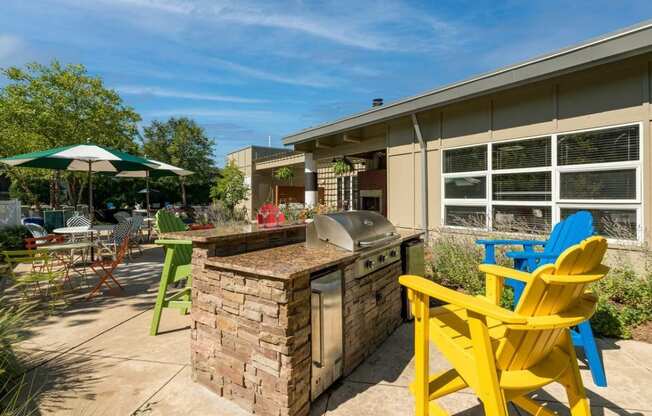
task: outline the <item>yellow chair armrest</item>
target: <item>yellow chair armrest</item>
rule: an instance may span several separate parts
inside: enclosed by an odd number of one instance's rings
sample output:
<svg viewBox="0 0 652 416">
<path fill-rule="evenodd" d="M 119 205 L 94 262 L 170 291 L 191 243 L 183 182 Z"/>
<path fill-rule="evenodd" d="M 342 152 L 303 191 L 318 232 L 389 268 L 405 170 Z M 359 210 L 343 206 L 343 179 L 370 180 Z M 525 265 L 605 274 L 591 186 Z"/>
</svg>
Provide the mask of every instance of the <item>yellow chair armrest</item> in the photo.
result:
<svg viewBox="0 0 652 416">
<path fill-rule="evenodd" d="M 529 273 L 506 267 L 497 265 L 486 264 L 479 265 L 479 270 L 484 273 L 491 274 L 496 276 L 512 278 L 513 279 L 528 283 L 532 280 L 532 275 Z"/>
<path fill-rule="evenodd" d="M 435 283 L 422 277 L 410 275 L 404 275 L 399 278 L 400 284 L 414 291 L 463 308 L 476 313 L 490 317 L 508 324 L 523 324 L 527 323 L 527 318 L 506 309 L 504 309 L 488 301 L 481 297 L 477 297 L 458 292 Z"/>
<path fill-rule="evenodd" d="M 587 283 L 590 283 L 601 279 L 607 274 L 610 268 L 604 265 L 600 265 L 586 273 L 575 275 L 556 275 L 547 273 L 543 273 L 541 277 L 546 283 L 551 284 Z"/>
<path fill-rule="evenodd" d="M 523 330 L 543 330 L 559 328 L 568 328 L 579 324 L 585 321 L 591 317 L 595 311 L 597 303 L 597 298 L 589 293 L 585 293 L 575 306 L 559 314 L 540 316 L 536 316 L 527 318 L 527 325 L 524 326 L 520 325 L 515 326 L 511 325 L 507 325 L 508 328 Z"/>
</svg>

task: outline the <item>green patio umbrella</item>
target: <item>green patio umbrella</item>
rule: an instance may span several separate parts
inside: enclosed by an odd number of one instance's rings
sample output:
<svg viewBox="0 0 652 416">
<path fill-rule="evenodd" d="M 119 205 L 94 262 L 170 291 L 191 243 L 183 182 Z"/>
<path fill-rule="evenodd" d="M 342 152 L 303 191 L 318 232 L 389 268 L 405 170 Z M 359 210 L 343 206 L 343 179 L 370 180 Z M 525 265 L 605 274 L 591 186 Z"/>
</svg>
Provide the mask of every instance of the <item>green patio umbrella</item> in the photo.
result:
<svg viewBox="0 0 652 416">
<path fill-rule="evenodd" d="M 111 172 L 115 173 L 125 171 L 140 171 L 158 168 L 158 164 L 142 158 L 120 151 L 101 146 L 89 144 L 79 144 L 13 156 L 0 159 L 0 162 L 13 166 L 50 169 L 57 170 L 82 171 L 88 172 L 89 194 L 89 203 L 90 219 L 92 224 L 93 216 L 92 172 Z"/>
</svg>

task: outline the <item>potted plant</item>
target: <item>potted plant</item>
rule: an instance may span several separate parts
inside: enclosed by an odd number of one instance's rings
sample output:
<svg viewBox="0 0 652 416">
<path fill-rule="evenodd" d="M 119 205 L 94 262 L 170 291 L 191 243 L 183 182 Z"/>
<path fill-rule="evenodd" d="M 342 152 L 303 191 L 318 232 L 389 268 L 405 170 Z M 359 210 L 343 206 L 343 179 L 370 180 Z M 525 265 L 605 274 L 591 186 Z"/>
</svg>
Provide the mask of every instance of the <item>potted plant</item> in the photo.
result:
<svg viewBox="0 0 652 416">
<path fill-rule="evenodd" d="M 273 174 L 276 179 L 283 182 L 287 182 L 291 184 L 294 177 L 294 170 L 291 168 L 286 166 L 278 169 Z"/>
<path fill-rule="evenodd" d="M 353 169 L 352 163 L 346 158 L 341 158 L 343 159 L 338 159 L 333 161 L 331 165 L 333 172 L 336 176 L 341 176 L 351 172 Z"/>
</svg>

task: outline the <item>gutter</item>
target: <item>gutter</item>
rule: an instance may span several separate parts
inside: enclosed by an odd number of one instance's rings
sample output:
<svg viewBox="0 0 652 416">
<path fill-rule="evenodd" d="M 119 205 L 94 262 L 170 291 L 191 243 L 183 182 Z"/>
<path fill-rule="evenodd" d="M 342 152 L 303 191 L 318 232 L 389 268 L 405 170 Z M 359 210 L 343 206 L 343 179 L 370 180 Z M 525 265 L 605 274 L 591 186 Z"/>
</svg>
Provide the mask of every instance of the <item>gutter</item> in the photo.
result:
<svg viewBox="0 0 652 416">
<path fill-rule="evenodd" d="M 424 140 L 421 131 L 416 113 L 412 113 L 411 116 L 415 133 L 420 145 L 421 163 L 421 222 L 425 236 L 426 244 L 429 240 L 428 207 L 428 180 L 427 157 L 427 144 Z"/>
</svg>

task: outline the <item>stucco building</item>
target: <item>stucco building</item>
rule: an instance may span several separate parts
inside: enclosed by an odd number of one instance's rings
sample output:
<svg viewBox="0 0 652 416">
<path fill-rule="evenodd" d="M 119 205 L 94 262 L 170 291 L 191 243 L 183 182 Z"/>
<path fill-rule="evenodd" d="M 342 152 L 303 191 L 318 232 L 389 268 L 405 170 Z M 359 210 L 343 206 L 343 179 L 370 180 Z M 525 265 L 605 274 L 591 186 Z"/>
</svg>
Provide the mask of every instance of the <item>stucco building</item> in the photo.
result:
<svg viewBox="0 0 652 416">
<path fill-rule="evenodd" d="M 590 209 L 600 231 L 613 237 L 629 234 L 629 238 L 639 241 L 651 241 L 646 231 L 652 224 L 652 147 L 649 142 L 652 120 L 652 22 L 645 23 L 540 57 L 393 103 L 374 107 L 367 111 L 297 132 L 284 138 L 283 143 L 304 154 L 307 181 L 319 183 L 318 166 L 344 156 L 364 161 L 365 171 L 386 171 L 375 178 L 367 204 L 386 204 L 386 215 L 397 226 L 412 228 L 458 227 L 472 220 L 481 227 L 491 229 L 501 222 L 515 220 L 543 230 L 578 209 Z M 364 199 L 355 183 L 359 208 Z"/>
</svg>

